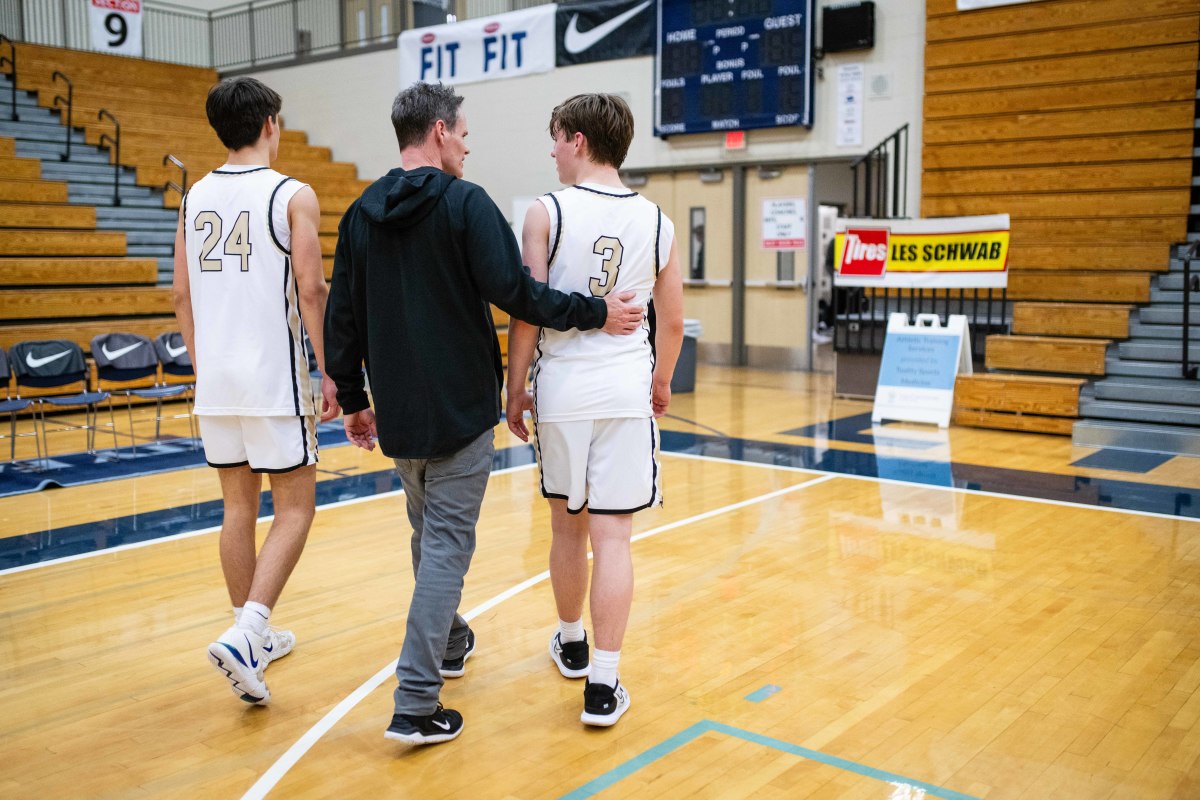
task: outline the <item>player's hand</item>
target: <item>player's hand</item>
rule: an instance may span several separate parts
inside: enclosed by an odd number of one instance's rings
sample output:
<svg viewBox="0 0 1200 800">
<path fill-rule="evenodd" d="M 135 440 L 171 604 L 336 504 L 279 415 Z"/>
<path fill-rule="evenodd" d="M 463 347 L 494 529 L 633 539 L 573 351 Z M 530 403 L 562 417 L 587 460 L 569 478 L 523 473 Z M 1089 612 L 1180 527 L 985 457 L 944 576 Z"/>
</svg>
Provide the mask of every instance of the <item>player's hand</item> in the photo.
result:
<svg viewBox="0 0 1200 800">
<path fill-rule="evenodd" d="M 638 329 L 643 322 L 644 310 L 642 306 L 627 303 L 634 298 L 636 292 L 626 291 L 618 294 L 610 292 L 604 299 L 607 309 L 607 317 L 602 330 L 606 333 L 614 335 L 627 335 Z"/>
<path fill-rule="evenodd" d="M 322 377 L 321 385 L 322 407 L 320 422 L 326 422 L 336 418 L 340 412 L 340 407 L 337 401 L 337 388 L 335 382 L 326 375 Z"/>
<path fill-rule="evenodd" d="M 507 425 L 512 433 L 526 443 L 529 439 L 529 432 L 524 419 L 524 412 L 533 408 L 533 396 L 528 390 L 522 390 L 518 392 L 510 392 L 507 397 L 506 410 Z"/>
<path fill-rule="evenodd" d="M 652 407 L 654 418 L 661 418 L 666 412 L 670 402 L 671 397 L 670 380 L 662 381 L 656 377 L 652 384 Z"/>
<path fill-rule="evenodd" d="M 356 446 L 368 451 L 373 451 L 375 447 L 374 439 L 377 439 L 376 420 L 373 411 L 368 408 L 361 411 L 348 414 L 344 416 L 344 426 L 348 440 Z"/>
</svg>

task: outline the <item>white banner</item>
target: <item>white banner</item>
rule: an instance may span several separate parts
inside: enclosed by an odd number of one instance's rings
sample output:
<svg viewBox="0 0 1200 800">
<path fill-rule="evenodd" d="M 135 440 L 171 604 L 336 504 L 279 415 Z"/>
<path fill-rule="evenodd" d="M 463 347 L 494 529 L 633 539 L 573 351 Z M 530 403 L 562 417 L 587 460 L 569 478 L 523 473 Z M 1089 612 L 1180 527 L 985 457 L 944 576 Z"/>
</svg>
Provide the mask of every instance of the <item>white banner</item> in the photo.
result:
<svg viewBox="0 0 1200 800">
<path fill-rule="evenodd" d="M 1037 0 L 957 0 L 956 6 L 958 11 L 976 10 L 977 9 L 1032 2 Z"/>
<path fill-rule="evenodd" d="M 94 50 L 114 54 L 137 57 L 142 57 L 142 5 L 140 0 L 89 0 L 89 21 L 91 46 Z"/>
<path fill-rule="evenodd" d="M 555 68 L 555 3 L 524 10 L 460 22 L 405 31 L 399 37 L 400 77 L 403 88 L 418 82 L 454 84 L 484 81 L 549 71 Z"/>
</svg>

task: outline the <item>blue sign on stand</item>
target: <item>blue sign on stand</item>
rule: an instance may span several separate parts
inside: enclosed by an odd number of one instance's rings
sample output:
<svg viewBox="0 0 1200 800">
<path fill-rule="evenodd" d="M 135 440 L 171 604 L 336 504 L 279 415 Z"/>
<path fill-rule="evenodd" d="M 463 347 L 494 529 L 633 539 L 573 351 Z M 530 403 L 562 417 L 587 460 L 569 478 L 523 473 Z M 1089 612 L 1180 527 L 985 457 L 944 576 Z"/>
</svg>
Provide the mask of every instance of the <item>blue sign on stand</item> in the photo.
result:
<svg viewBox="0 0 1200 800">
<path fill-rule="evenodd" d="M 895 313 L 889 318 L 872 416 L 872 421 L 877 422 L 885 419 L 934 423 L 947 428 L 951 417 L 955 381 L 958 374 L 972 374 L 972 365 L 966 316 L 951 315 L 946 325 L 942 327 L 936 314 L 919 314 L 914 324 L 909 325 L 907 314 Z"/>
</svg>

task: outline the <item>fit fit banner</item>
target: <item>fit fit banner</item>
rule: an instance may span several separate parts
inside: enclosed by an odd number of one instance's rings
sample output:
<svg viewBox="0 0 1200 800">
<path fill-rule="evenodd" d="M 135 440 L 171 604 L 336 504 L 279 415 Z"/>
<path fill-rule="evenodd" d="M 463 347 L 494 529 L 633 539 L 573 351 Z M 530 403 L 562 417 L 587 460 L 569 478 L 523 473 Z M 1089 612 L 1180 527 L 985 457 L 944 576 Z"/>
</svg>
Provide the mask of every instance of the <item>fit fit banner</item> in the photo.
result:
<svg viewBox="0 0 1200 800">
<path fill-rule="evenodd" d="M 556 16 L 557 66 L 563 66 L 632 57 L 653 55 L 655 51 L 656 15 L 654 0 L 587 0 L 560 4 Z"/>
<path fill-rule="evenodd" d="M 400 77 L 403 88 L 418 82 L 454 84 L 478 82 L 513 77 L 552 70 L 555 66 L 555 4 L 548 4 L 529 9 L 454 23 L 404 31 L 399 38 Z"/>
<path fill-rule="evenodd" d="M 837 219 L 834 259 L 835 268 L 834 283 L 839 286 L 906 288 L 1006 288 L 1010 220 L 1007 214 L 968 217 L 907 220 Z"/>
<path fill-rule="evenodd" d="M 142 5 L 140 0 L 89 0 L 89 16 L 90 42 L 93 50 L 113 54 L 137 57 L 142 57 Z"/>
</svg>

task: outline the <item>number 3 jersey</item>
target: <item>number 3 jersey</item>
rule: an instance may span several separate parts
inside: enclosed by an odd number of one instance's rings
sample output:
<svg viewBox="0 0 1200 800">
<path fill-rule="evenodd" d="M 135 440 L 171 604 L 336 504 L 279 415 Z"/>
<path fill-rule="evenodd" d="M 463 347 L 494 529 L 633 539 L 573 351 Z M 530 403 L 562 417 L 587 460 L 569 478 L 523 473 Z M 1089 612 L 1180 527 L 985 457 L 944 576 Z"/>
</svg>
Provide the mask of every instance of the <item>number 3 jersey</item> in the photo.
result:
<svg viewBox="0 0 1200 800">
<path fill-rule="evenodd" d="M 629 189 L 583 183 L 538 198 L 550 214 L 548 285 L 556 290 L 603 297 L 611 292 L 635 292 L 632 302 L 646 308 L 659 271 L 666 265 L 674 235 L 674 226 L 655 204 Z M 651 416 L 651 390 L 653 363 L 648 324 L 644 316 L 642 326 L 630 336 L 611 335 L 601 331 L 557 331 L 543 327 L 538 343 L 533 382 L 537 422 L 545 422 Z"/>
<path fill-rule="evenodd" d="M 184 199 L 184 238 L 194 326 L 196 383 L 195 414 L 206 415 L 277 416 L 314 414 L 316 408 L 309 373 L 297 287 L 290 256 L 289 200 L 306 185 L 266 167 L 225 165 L 196 182 Z"/>
</svg>

